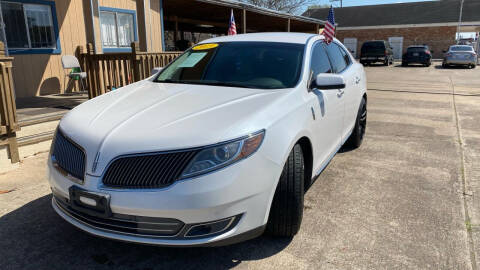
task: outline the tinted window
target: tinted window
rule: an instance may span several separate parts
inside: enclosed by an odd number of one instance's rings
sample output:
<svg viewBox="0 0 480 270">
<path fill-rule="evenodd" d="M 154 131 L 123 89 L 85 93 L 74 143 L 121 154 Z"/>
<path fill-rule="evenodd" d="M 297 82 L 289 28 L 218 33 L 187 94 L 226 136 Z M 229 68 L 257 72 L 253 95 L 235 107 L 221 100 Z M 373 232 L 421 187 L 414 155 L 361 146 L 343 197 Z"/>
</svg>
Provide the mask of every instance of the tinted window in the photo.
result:
<svg viewBox="0 0 480 270">
<path fill-rule="evenodd" d="M 377 42 L 365 42 L 362 46 L 361 50 L 363 51 L 372 50 L 379 50 L 383 51 L 385 50 L 385 46 L 384 42 L 380 41 L 375 41 Z"/>
<path fill-rule="evenodd" d="M 347 66 L 351 64 L 351 59 L 349 55 L 343 48 L 339 46 L 339 48 L 345 61 L 347 64 Z"/>
<path fill-rule="evenodd" d="M 298 82 L 301 72 L 304 48 L 304 44 L 298 44 L 271 42 L 225 42 L 227 43 L 211 44 L 215 46 L 201 48 L 200 46 L 194 47 L 178 58 L 170 65 L 162 71 L 156 80 L 157 82 L 201 84 L 212 85 L 268 89 L 289 88 L 294 87 Z"/>
<path fill-rule="evenodd" d="M 312 78 L 316 78 L 317 75 L 321 73 L 331 73 L 332 71 L 331 65 L 327 55 L 325 49 L 321 43 L 317 43 L 314 48 L 312 53 L 311 66 Z"/>
<path fill-rule="evenodd" d="M 326 45 L 327 52 L 333 67 L 333 68 L 336 73 L 342 72 L 347 66 L 348 65 L 343 56 L 340 48 L 337 44 L 332 42 L 328 45 Z"/>
<path fill-rule="evenodd" d="M 408 49 L 407 47 L 407 51 L 408 53 L 413 52 L 411 53 L 418 52 L 424 52 L 428 49 L 424 47 L 409 47 Z"/>
<path fill-rule="evenodd" d="M 469 46 L 451 46 L 450 49 L 452 51 L 473 51 L 473 47 Z"/>
</svg>

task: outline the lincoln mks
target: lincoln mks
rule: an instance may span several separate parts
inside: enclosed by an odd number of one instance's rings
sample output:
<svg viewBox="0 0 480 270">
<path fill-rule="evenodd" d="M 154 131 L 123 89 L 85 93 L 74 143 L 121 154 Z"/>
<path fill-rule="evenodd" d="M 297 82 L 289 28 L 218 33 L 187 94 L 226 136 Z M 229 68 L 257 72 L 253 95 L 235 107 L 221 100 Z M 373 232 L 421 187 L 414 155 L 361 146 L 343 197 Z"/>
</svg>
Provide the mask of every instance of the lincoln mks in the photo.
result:
<svg viewBox="0 0 480 270">
<path fill-rule="evenodd" d="M 304 193 L 341 147 L 346 144 L 351 149 L 359 147 L 365 134 L 367 113 L 366 76 L 363 68 L 339 41 L 325 42 L 322 35 L 294 33 L 259 33 L 212 38 L 195 45 L 151 77 L 107 93 L 82 104 L 70 111 L 59 123 L 48 160 L 48 174 L 53 195 L 52 206 L 62 218 L 82 230 L 100 237 L 138 243 L 169 246 L 199 246 L 224 245 L 252 238 L 264 233 L 282 237 L 292 237 L 300 229 L 303 213 Z"/>
</svg>

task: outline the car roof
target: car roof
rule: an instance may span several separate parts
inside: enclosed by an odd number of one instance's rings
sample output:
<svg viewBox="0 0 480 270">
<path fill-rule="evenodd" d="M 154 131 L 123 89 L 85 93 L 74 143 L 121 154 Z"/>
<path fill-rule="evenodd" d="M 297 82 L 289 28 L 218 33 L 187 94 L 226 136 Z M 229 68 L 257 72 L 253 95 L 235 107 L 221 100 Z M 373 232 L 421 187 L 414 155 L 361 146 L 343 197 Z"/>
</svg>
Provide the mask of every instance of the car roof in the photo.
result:
<svg viewBox="0 0 480 270">
<path fill-rule="evenodd" d="M 315 36 L 319 36 L 321 39 L 325 38 L 321 35 L 311 34 L 304 33 L 272 32 L 264 32 L 260 33 L 241 34 L 229 36 L 225 36 L 217 37 L 205 40 L 200 42 L 199 44 L 205 43 L 222 42 L 243 42 L 247 41 L 256 42 L 278 42 L 285 43 L 306 44 L 309 39 Z"/>
</svg>

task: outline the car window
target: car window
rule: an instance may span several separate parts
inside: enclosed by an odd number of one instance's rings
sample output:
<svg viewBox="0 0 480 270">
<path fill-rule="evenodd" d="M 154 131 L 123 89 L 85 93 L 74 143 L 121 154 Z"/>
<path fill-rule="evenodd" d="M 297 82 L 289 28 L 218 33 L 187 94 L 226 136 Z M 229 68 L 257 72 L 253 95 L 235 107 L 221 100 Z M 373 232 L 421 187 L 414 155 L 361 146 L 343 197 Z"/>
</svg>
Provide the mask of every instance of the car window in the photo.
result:
<svg viewBox="0 0 480 270">
<path fill-rule="evenodd" d="M 376 42 L 365 42 L 362 46 L 361 50 L 364 51 L 384 51 L 385 49 L 385 45 L 383 42 L 379 41 L 374 41 Z"/>
<path fill-rule="evenodd" d="M 451 46 L 450 49 L 452 51 L 473 51 L 473 47 L 469 46 Z"/>
<path fill-rule="evenodd" d="M 424 47 L 409 47 L 408 49 L 407 47 L 407 52 L 410 52 L 408 53 L 413 52 L 411 53 L 420 52 L 424 52 L 428 49 Z"/>
<path fill-rule="evenodd" d="M 351 64 L 351 59 L 347 51 L 346 51 L 340 46 L 338 46 L 346 63 L 347 63 L 347 66 Z"/>
<path fill-rule="evenodd" d="M 160 73 L 155 80 L 156 82 L 197 84 L 266 89 L 277 89 L 294 87 L 299 81 L 303 64 L 304 44 L 300 44 L 273 42 L 226 42 L 220 43 L 201 44 L 193 47 L 173 62 Z"/>
<path fill-rule="evenodd" d="M 335 73 L 339 73 L 345 70 L 348 65 L 348 64 L 345 60 L 344 55 L 343 57 L 340 47 L 335 43 L 333 42 L 325 46 L 329 57 L 333 67 L 333 69 Z"/>
<path fill-rule="evenodd" d="M 332 68 L 328 57 L 324 47 L 323 47 L 321 43 L 317 43 L 314 47 L 312 54 L 311 65 L 311 79 L 316 78 L 317 75 L 321 73 L 332 73 Z"/>
</svg>

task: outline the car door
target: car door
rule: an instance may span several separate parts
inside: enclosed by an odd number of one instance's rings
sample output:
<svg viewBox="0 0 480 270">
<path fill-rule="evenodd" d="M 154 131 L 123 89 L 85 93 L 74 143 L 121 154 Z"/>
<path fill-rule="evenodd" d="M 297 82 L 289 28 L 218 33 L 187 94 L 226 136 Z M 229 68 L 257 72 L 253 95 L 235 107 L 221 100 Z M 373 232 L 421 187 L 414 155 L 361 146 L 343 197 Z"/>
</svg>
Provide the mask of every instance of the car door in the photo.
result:
<svg viewBox="0 0 480 270">
<path fill-rule="evenodd" d="M 332 64 L 335 73 L 342 75 L 345 81 L 345 88 L 337 90 L 344 109 L 344 117 L 342 120 L 342 127 L 341 134 L 342 142 L 346 140 L 353 127 L 358 107 L 356 99 L 359 93 L 357 88 L 359 77 L 358 71 L 351 67 L 354 65 L 350 58 L 343 48 L 336 43 L 333 42 L 326 46 L 328 55 Z"/>
<path fill-rule="evenodd" d="M 313 127 L 313 131 L 315 134 L 315 141 L 316 147 L 314 147 L 315 161 L 314 168 L 316 171 L 322 169 L 339 148 L 341 141 L 341 135 L 343 127 L 343 119 L 344 109 L 343 98 L 337 90 L 324 90 L 312 88 L 308 90 L 312 98 L 311 108 L 314 116 Z M 313 45 L 311 57 L 310 74 L 310 83 L 314 80 L 319 73 L 330 73 L 334 72 L 322 41 L 319 41 Z"/>
</svg>

